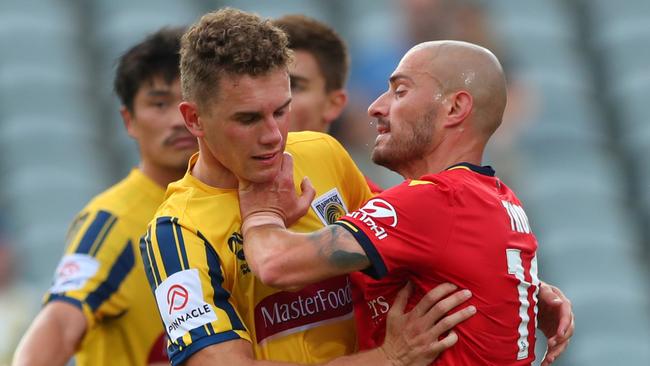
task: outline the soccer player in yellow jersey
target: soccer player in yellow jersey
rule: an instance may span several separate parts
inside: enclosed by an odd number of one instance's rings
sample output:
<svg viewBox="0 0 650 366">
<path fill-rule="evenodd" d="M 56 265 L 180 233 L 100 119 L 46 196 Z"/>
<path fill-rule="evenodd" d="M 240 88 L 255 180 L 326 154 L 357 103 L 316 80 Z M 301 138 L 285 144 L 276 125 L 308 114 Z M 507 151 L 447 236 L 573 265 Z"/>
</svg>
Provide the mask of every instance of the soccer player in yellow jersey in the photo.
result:
<svg viewBox="0 0 650 366">
<path fill-rule="evenodd" d="M 14 365 L 65 365 L 74 353 L 77 366 L 169 364 L 165 350 L 166 338 L 155 309 L 155 301 L 151 295 L 140 256 L 139 241 L 155 211 L 164 198 L 164 189 L 168 183 L 183 176 L 189 157 L 197 150 L 197 141 L 187 130 L 177 107 L 181 98 L 178 67 L 180 39 L 184 29 L 162 29 L 129 50 L 121 57 L 115 79 L 115 89 L 122 102 L 121 113 L 129 135 L 139 144 L 140 164 L 123 180 L 93 199 L 79 214 L 70 227 L 67 248 L 56 271 L 53 285 L 45 296 L 45 305 L 22 340 L 14 359 Z"/>
<path fill-rule="evenodd" d="M 181 48 L 181 79 L 184 101 L 180 106 L 186 125 L 199 141 L 199 153 L 192 158 L 184 178 L 170 185 L 164 202 L 158 210 L 141 244 L 142 257 L 169 340 L 168 351 L 173 365 L 247 365 L 252 364 L 273 365 L 277 361 L 350 365 L 384 365 L 428 364 L 441 351 L 455 343 L 455 334 L 441 336 L 457 323 L 472 315 L 472 309 L 463 309 L 438 322 L 442 315 L 468 297 L 466 293 L 456 293 L 439 302 L 454 289 L 448 285 L 434 290 L 407 315 L 398 305 L 390 316 L 387 340 L 381 348 L 350 355 L 356 348 L 349 281 L 345 275 L 291 292 L 282 291 L 265 286 L 253 276 L 244 257 L 237 194 L 238 176 L 254 182 L 270 181 L 278 173 L 285 148 L 294 155 L 297 176 L 310 176 L 318 194 L 310 212 L 302 218 L 290 218 L 295 231 L 309 231 L 331 222 L 349 210 L 355 210 L 370 194 L 363 177 L 347 154 L 334 139 L 324 134 L 309 132 L 287 135 L 291 97 L 287 67 L 290 57 L 285 34 L 258 16 L 232 9 L 224 9 L 206 15 L 184 35 Z M 405 304 L 407 295 L 403 292 L 402 299 Z"/>
</svg>

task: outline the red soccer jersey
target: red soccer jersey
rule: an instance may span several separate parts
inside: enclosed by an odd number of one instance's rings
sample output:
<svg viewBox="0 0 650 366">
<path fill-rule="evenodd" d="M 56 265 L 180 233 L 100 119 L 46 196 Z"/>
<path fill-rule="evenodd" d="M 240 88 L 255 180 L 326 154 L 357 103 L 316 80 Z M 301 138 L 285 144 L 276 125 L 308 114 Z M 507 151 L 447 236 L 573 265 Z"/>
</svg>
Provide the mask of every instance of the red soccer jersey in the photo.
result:
<svg viewBox="0 0 650 366">
<path fill-rule="evenodd" d="M 365 178 L 368 186 L 371 192 L 371 193 L 376 194 L 380 193 L 384 190 L 381 187 L 369 178 L 366 176 Z"/>
<path fill-rule="evenodd" d="M 535 358 L 534 353 L 538 287 L 536 255 L 537 243 L 520 202 L 512 191 L 495 177 L 493 169 L 462 163 L 438 174 L 424 176 L 419 180 L 409 180 L 380 194 L 366 203 L 364 207 L 340 219 L 337 223 L 351 232 L 364 249 L 372 265 L 363 273 L 356 273 L 352 276 L 359 345 L 362 350 L 382 345 L 384 339 L 386 315 L 398 291 L 410 280 L 416 287 L 407 307 L 409 311 L 425 293 L 440 283 L 449 282 L 471 290 L 473 295 L 469 302 L 477 307 L 477 314 L 454 329 L 459 336 L 458 343 L 439 357 L 434 365 L 529 365 Z"/>
</svg>

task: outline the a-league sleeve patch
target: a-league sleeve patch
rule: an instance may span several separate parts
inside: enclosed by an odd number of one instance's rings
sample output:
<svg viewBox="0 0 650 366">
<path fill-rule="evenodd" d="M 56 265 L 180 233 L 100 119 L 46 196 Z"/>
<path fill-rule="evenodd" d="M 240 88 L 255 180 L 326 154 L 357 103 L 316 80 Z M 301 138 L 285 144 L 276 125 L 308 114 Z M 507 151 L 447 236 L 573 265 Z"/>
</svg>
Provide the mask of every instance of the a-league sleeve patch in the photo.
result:
<svg viewBox="0 0 650 366">
<path fill-rule="evenodd" d="M 160 314 L 164 322 L 167 333 L 172 340 L 178 339 L 193 329 L 197 328 L 216 321 L 217 317 L 212 306 L 204 301 L 203 293 L 198 271 L 197 269 L 190 269 L 175 273 L 169 277 L 158 286 L 155 291 L 155 295 Z"/>
<path fill-rule="evenodd" d="M 311 204 L 312 208 L 324 225 L 329 225 L 334 223 L 341 217 L 347 214 L 347 209 L 342 197 L 336 188 L 334 188 L 318 197 Z"/>
<path fill-rule="evenodd" d="M 93 257 L 87 254 L 74 253 L 66 255 L 62 258 L 56 270 L 52 287 L 50 289 L 50 293 L 65 293 L 63 292 L 78 290 L 84 287 L 88 280 L 96 274 L 99 268 L 99 262 Z"/>
</svg>

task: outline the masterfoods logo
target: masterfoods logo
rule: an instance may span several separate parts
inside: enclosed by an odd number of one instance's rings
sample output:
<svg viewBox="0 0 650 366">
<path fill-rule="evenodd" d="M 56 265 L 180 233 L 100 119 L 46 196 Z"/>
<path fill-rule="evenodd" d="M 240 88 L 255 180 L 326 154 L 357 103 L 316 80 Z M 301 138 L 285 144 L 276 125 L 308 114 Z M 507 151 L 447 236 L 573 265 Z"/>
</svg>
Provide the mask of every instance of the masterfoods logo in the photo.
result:
<svg viewBox="0 0 650 366">
<path fill-rule="evenodd" d="M 206 324 L 216 321 L 217 317 L 213 309 L 204 299 L 202 287 L 197 269 L 189 269 L 172 274 L 156 288 L 155 293 L 157 304 L 167 332 L 171 340 L 176 340 L 193 329 L 204 326 Z"/>
<path fill-rule="evenodd" d="M 352 298 L 349 278 L 345 276 L 340 276 L 304 288 L 297 292 L 277 292 L 267 297 L 258 303 L 255 308 L 255 322 L 256 338 L 258 343 L 272 338 L 305 330 L 320 325 L 325 322 L 336 321 L 352 317 Z"/>
<path fill-rule="evenodd" d="M 398 219 L 396 211 L 392 205 L 383 199 L 376 198 L 370 200 L 361 208 L 357 211 L 353 212 L 350 216 L 366 224 L 375 234 L 378 239 L 385 239 L 388 235 L 383 227 L 377 225 L 377 221 L 374 219 L 379 219 L 380 223 L 386 223 L 392 227 L 397 227 Z"/>
</svg>

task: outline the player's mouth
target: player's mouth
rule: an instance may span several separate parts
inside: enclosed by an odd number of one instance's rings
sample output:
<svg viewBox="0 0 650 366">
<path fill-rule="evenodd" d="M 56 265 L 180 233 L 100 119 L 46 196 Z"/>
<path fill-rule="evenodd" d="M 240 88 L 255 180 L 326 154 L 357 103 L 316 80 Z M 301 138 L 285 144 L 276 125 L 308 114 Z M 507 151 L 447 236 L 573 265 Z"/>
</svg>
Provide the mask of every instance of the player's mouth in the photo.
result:
<svg viewBox="0 0 650 366">
<path fill-rule="evenodd" d="M 197 139 L 197 138 L 193 136 L 188 136 L 190 137 L 184 137 L 173 140 L 172 145 L 176 148 L 181 149 L 192 148 L 196 148 L 198 144 Z"/>
<path fill-rule="evenodd" d="M 266 165 L 268 164 L 269 165 L 274 163 L 278 156 L 280 156 L 281 152 L 273 152 L 275 153 L 262 154 L 253 156 L 252 158 Z"/>
<path fill-rule="evenodd" d="M 377 122 L 377 131 L 379 135 L 385 134 L 389 132 L 390 132 L 390 122 L 386 120 L 382 119 L 378 119 Z"/>
</svg>

